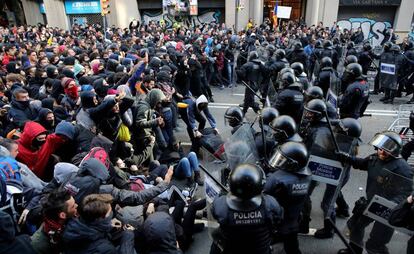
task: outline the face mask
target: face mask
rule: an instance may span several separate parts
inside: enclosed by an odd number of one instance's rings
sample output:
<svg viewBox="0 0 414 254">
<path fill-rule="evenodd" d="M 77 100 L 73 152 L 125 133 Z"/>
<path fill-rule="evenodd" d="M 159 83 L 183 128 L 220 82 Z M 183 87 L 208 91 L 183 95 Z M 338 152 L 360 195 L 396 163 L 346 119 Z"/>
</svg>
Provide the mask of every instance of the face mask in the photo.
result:
<svg viewBox="0 0 414 254">
<path fill-rule="evenodd" d="M 30 101 L 18 101 L 19 103 L 20 104 L 24 107 L 29 107 L 30 105 Z"/>
<path fill-rule="evenodd" d="M 48 128 L 53 128 L 55 125 L 55 121 L 53 120 L 47 120 L 45 121 L 46 123 Z"/>
<path fill-rule="evenodd" d="M 70 88 L 65 88 L 64 90 L 65 94 L 66 94 L 70 97 L 74 99 L 77 99 L 78 97 L 78 90 L 77 86 L 74 86 Z"/>
<path fill-rule="evenodd" d="M 43 140 L 45 141 L 39 141 L 38 139 L 34 139 L 32 142 L 32 146 L 36 149 L 40 149 L 42 145 L 47 141 Z"/>
</svg>

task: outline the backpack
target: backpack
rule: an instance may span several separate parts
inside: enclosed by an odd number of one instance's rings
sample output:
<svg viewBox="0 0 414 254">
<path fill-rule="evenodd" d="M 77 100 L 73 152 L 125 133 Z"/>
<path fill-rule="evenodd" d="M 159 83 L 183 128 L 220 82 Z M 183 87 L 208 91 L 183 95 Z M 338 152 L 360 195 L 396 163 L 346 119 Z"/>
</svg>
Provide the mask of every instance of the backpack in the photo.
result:
<svg viewBox="0 0 414 254">
<path fill-rule="evenodd" d="M 10 157 L 0 157 L 0 176 L 6 183 L 10 181 L 11 180 L 15 180 L 19 182 L 23 181 L 22 180 L 20 172 L 20 168 L 17 161 L 14 159 Z"/>
<path fill-rule="evenodd" d="M 90 151 L 82 160 L 79 166 L 80 168 L 82 164 L 82 163 L 87 160 L 91 158 L 94 158 L 100 161 L 105 165 L 108 170 L 109 168 L 111 163 L 110 162 L 109 156 L 105 149 L 101 147 L 95 147 L 90 150 Z"/>
</svg>

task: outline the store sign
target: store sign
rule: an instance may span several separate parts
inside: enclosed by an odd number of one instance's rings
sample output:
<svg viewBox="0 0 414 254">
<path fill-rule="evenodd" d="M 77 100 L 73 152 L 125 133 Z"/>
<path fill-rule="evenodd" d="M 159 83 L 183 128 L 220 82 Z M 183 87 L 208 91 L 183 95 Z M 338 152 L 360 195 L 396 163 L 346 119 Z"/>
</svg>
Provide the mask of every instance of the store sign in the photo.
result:
<svg viewBox="0 0 414 254">
<path fill-rule="evenodd" d="M 65 3 L 65 9 L 67 14 L 85 14 L 100 13 L 101 11 L 100 5 L 100 1 L 96 1 L 72 0 L 66 0 Z"/>
<path fill-rule="evenodd" d="M 401 0 L 340 0 L 339 2 L 339 6 L 398 6 L 401 4 Z"/>
</svg>

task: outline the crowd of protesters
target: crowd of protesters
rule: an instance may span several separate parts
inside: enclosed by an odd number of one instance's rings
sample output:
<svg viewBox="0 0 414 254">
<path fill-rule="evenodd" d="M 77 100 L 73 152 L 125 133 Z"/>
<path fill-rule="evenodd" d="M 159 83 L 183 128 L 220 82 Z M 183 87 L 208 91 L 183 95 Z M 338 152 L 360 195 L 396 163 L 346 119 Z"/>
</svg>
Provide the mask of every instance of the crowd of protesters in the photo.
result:
<svg viewBox="0 0 414 254">
<path fill-rule="evenodd" d="M 172 178 L 183 179 L 188 188 L 203 184 L 198 165 L 200 140 L 207 121 L 215 134 L 219 133 L 213 115 L 209 112 L 208 103 L 214 101 L 211 85 L 223 90 L 236 85 L 235 69 L 247 62 L 247 53 L 258 50 L 264 43 L 286 50 L 289 62 L 301 62 L 311 74 L 313 53 L 321 41 L 332 39 L 335 46 L 353 43 L 360 44 L 364 39 L 361 29 L 351 31 L 341 30 L 338 26 L 326 27 L 322 24 L 307 26 L 302 22 L 285 22 L 275 29 L 267 18 L 263 24 L 256 25 L 252 20 L 243 31 L 236 32 L 222 24 L 211 23 L 189 27 L 177 24 L 170 28 L 156 22 L 141 25 L 134 20 L 128 28 L 109 28 L 105 31 L 98 25 L 74 26 L 68 31 L 46 26 L 0 27 L 0 170 L 0 203 L 3 208 L 13 199 L 23 195 L 21 211 L 9 207 L 0 212 L 1 250 L 10 253 L 138 253 L 176 253 L 186 250 L 191 243 L 193 234 L 202 231 L 204 226 L 195 223 L 196 212 L 205 208 L 206 199 L 195 199 L 190 202 L 165 194 Z M 185 154 L 175 133 L 179 123 L 178 119 L 182 119 L 192 143 L 191 152 Z M 384 41 L 395 40 L 392 30 L 386 30 Z"/>
</svg>

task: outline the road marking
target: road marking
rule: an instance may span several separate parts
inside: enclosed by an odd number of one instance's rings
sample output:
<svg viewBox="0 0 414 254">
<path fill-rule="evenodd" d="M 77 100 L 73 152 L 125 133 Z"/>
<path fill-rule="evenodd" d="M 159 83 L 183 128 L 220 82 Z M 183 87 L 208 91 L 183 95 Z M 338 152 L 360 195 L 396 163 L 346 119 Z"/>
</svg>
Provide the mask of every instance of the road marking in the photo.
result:
<svg viewBox="0 0 414 254">
<path fill-rule="evenodd" d="M 364 112 L 367 114 L 371 114 L 373 116 L 386 116 L 393 117 L 398 115 L 398 111 L 392 110 L 371 109 L 370 109 L 368 109 Z M 227 103 L 210 103 L 209 106 L 209 108 L 223 109 L 227 109 L 228 107 L 235 106 L 239 106 L 239 104 Z"/>
</svg>

